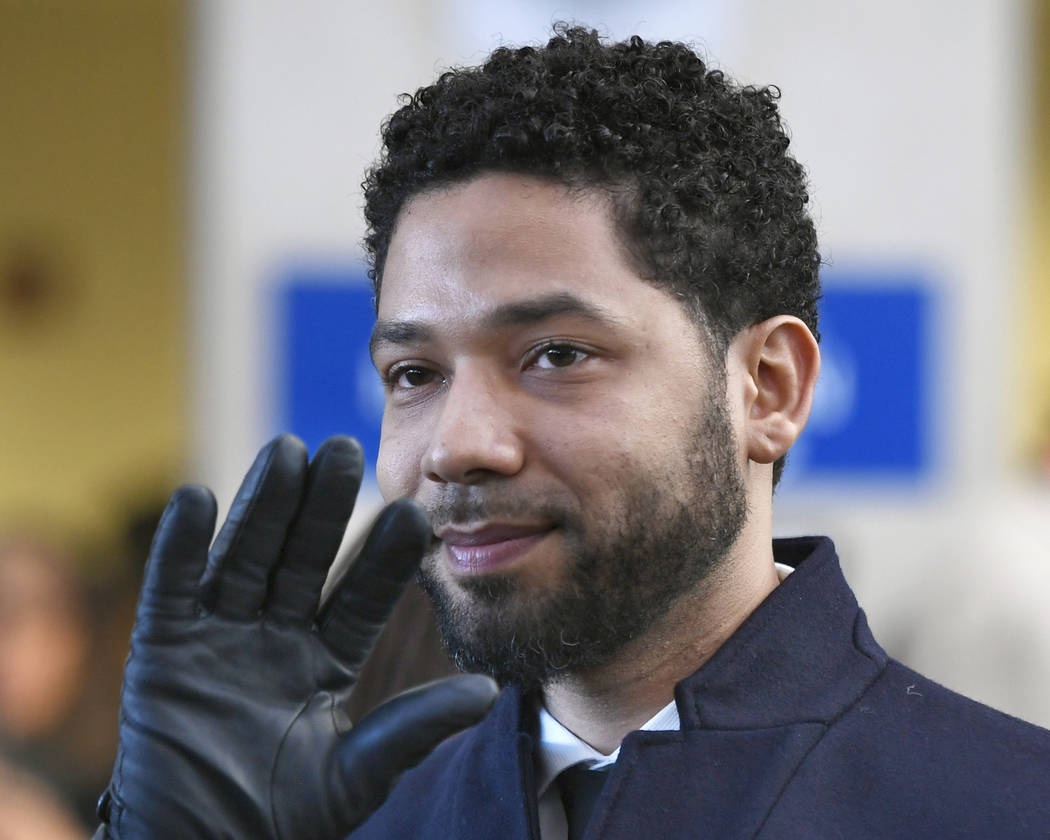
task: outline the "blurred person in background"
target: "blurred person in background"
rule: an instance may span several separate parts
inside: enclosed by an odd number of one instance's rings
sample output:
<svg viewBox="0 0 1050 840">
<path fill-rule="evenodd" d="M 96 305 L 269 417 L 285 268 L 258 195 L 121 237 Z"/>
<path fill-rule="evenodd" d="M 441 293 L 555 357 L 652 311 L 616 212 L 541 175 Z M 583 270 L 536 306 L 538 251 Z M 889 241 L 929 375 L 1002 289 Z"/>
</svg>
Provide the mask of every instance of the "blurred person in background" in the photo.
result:
<svg viewBox="0 0 1050 840">
<path fill-rule="evenodd" d="M 105 547 L 106 572 L 101 576 L 86 573 L 92 551 L 74 551 L 53 534 L 46 537 L 33 528 L 10 529 L 0 540 L 0 838 L 48 838 L 83 837 L 93 821 L 98 794 L 110 771 L 117 739 L 114 712 L 118 706 L 119 676 L 141 576 L 141 562 L 159 517 L 155 509 L 130 510 L 118 544 Z"/>
<path fill-rule="evenodd" d="M 361 451 L 346 438 L 331 438 L 310 461 L 300 441 L 279 437 L 260 452 L 211 548 L 216 502 L 203 488 L 185 487 L 172 498 L 152 549 L 125 678 L 120 751 L 101 811 L 100 838 L 178 837 L 388 838 L 769 837 L 1038 837 L 1050 824 L 1050 734 L 953 693 L 888 657 L 871 635 L 827 538 L 771 539 L 772 493 L 789 450 L 807 420 L 819 363 L 816 335 L 819 260 L 802 169 L 788 153 L 774 90 L 738 86 L 683 44 L 603 43 L 595 32 L 563 26 L 545 48 L 500 49 L 481 67 L 451 71 L 410 99 L 384 126 L 384 154 L 365 185 L 379 311 L 372 355 L 388 390 L 378 476 L 389 505 L 327 604 L 317 601 L 361 480 Z M 377 633 L 422 558 L 422 577 L 441 614 L 444 638 L 461 666 L 495 676 L 503 691 L 484 721 L 443 744 L 449 733 L 480 718 L 492 700 L 492 685 L 479 678 L 444 682 L 383 705 L 350 730 L 341 710 Z"/>
<path fill-rule="evenodd" d="M 94 634 L 86 589 L 76 572 L 75 562 L 69 554 L 35 537 L 19 536 L 0 541 L 0 752 L 7 767 L 0 776 L 0 801 L 5 810 L 4 825 L 11 825 L 8 814 L 18 820 L 22 798 L 28 795 L 42 809 L 50 794 L 55 821 L 82 820 L 97 778 L 71 756 L 68 741 L 80 715 L 85 686 L 89 677 Z"/>
<path fill-rule="evenodd" d="M 37 776 L 19 769 L 4 759 L 0 759 L 0 840 L 82 840 L 86 833 L 82 823 L 71 811 L 67 803 Z"/>
</svg>

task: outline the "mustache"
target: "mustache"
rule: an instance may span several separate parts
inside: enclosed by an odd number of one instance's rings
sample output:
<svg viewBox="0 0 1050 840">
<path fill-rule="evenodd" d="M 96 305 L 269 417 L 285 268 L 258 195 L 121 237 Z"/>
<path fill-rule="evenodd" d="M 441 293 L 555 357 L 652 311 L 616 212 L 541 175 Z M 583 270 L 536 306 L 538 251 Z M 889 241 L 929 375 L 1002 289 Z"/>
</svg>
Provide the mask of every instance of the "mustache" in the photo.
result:
<svg viewBox="0 0 1050 840">
<path fill-rule="evenodd" d="M 519 491 L 499 490 L 476 488 L 455 488 L 438 497 L 425 500 L 416 500 L 425 511 L 433 528 L 451 525 L 466 525 L 495 520 L 511 520 L 546 521 L 556 525 L 576 523 L 578 517 L 577 508 L 560 494 L 537 492 L 523 494 Z"/>
</svg>

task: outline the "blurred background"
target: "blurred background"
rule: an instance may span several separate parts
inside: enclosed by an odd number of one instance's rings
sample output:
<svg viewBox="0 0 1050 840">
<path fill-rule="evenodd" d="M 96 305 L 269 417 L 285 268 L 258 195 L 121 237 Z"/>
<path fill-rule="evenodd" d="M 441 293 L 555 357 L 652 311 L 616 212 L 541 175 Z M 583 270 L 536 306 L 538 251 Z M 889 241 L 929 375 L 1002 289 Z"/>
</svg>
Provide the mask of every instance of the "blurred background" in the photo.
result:
<svg viewBox="0 0 1050 840">
<path fill-rule="evenodd" d="M 0 533 L 0 837 L 76 837 L 109 773 L 115 734 L 116 699 L 134 595 L 153 524 L 168 493 L 182 480 L 207 483 L 225 506 L 259 445 L 279 429 L 296 431 L 313 447 L 334 431 L 358 434 L 374 459 L 381 392 L 363 350 L 371 324 L 371 297 L 362 260 L 361 177 L 378 150 L 378 126 L 398 101 L 449 65 L 477 63 L 496 45 L 543 42 L 556 19 L 579 20 L 615 37 L 688 40 L 739 81 L 779 85 L 795 154 L 808 169 L 825 260 L 824 369 L 815 413 L 778 490 L 777 532 L 830 534 L 876 633 L 890 652 L 938 681 L 1031 721 L 1050 724 L 1050 0 L 646 1 L 335 0 L 0 0 Z M 370 487 L 361 509 L 375 510 L 378 494 Z"/>
</svg>

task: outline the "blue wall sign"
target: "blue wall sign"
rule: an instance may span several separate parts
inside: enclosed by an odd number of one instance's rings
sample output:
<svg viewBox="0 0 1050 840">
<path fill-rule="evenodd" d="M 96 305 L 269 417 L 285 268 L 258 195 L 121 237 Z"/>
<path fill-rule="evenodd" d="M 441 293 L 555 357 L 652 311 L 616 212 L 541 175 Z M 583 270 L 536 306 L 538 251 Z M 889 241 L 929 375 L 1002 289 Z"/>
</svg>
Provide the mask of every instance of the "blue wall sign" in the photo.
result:
<svg viewBox="0 0 1050 840">
<path fill-rule="evenodd" d="M 918 276 L 850 273 L 838 270 L 828 276 L 821 308 L 822 355 L 823 363 L 810 422 L 790 456 L 784 482 L 830 479 L 918 480 L 931 468 L 929 437 L 932 403 L 930 363 L 932 352 L 932 291 Z"/>
<path fill-rule="evenodd" d="M 279 373 L 278 418 L 280 429 L 293 432 L 302 438 L 313 452 L 325 438 L 335 433 L 353 435 L 363 445 L 366 461 L 373 472 L 378 449 L 384 396 L 380 380 L 369 359 L 368 344 L 374 321 L 372 286 L 362 270 L 350 266 L 330 269 L 294 270 L 285 274 L 277 290 L 277 321 L 281 337 L 282 368 Z"/>
</svg>

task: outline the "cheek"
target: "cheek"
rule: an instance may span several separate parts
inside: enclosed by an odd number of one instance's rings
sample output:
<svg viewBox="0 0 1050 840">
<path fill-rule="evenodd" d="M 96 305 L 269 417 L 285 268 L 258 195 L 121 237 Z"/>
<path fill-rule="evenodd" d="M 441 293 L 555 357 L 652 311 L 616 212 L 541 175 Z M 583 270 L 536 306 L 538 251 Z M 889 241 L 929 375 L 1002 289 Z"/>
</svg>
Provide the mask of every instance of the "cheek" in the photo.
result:
<svg viewBox="0 0 1050 840">
<path fill-rule="evenodd" d="M 404 497 L 413 495 L 419 483 L 421 455 L 409 436 L 401 435 L 389 430 L 384 422 L 376 465 L 377 484 L 384 499 L 388 502 Z"/>
<path fill-rule="evenodd" d="M 575 485 L 577 492 L 584 497 L 605 492 L 613 485 L 619 486 L 633 469 L 647 458 L 649 436 L 654 434 L 654 429 L 643 422 L 626 406 L 614 400 L 604 403 L 601 410 L 583 415 L 560 416 L 547 425 L 548 432 L 535 440 L 535 459 L 568 483 Z"/>
<path fill-rule="evenodd" d="M 655 478 L 671 482 L 685 470 L 689 457 L 694 451 L 699 420 L 696 403 L 700 398 L 694 390 L 682 389 L 677 392 L 651 388 L 634 392 L 630 398 L 615 398 L 604 401 L 600 409 L 572 419 L 566 418 L 544 442 L 542 459 L 558 474 L 572 483 L 577 494 L 584 498 L 607 498 L 618 495 L 634 483 Z"/>
</svg>

